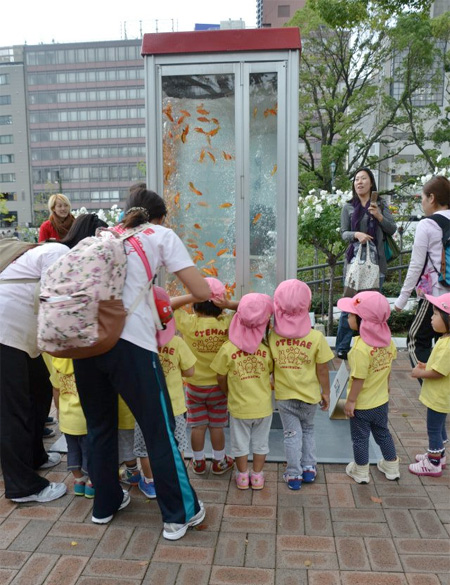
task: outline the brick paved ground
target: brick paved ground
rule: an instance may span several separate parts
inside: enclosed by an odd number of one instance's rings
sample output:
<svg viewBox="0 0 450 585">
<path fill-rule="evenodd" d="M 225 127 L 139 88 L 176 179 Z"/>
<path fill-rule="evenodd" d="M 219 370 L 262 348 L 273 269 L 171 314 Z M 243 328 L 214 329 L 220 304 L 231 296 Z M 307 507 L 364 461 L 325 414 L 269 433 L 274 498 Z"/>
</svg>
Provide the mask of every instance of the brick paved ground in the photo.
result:
<svg viewBox="0 0 450 585">
<path fill-rule="evenodd" d="M 404 351 L 399 354 L 392 376 L 390 419 L 401 461 L 401 480 L 389 482 L 372 465 L 370 485 L 358 485 L 345 475 L 344 465 L 320 465 L 317 482 L 291 493 L 281 479 L 282 464 L 269 464 L 266 469 L 267 485 L 262 492 L 238 491 L 230 478 L 209 475 L 193 478 L 193 484 L 206 505 L 207 517 L 200 529 L 191 531 L 179 542 L 171 543 L 161 537 L 162 524 L 157 504 L 149 501 L 135 488 L 131 489 L 132 503 L 106 527 L 91 524 L 91 501 L 73 496 L 71 483 L 64 463 L 46 473 L 48 479 L 68 482 L 69 492 L 63 498 L 44 505 L 15 505 L 4 498 L 3 482 L 0 500 L 0 585 L 113 585 L 362 585 L 450 585 L 450 470 L 446 470 L 441 478 L 419 478 L 407 472 L 407 464 L 426 447 L 425 409 L 418 400 L 419 385 L 409 377 L 410 366 Z"/>
</svg>

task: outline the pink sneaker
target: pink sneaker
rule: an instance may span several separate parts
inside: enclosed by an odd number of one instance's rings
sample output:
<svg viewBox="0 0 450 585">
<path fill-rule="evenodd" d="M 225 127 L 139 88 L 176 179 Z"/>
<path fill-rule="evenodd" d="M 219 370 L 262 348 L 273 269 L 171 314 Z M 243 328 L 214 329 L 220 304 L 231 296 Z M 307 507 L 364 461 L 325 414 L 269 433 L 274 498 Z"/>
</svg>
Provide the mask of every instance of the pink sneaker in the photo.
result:
<svg viewBox="0 0 450 585">
<path fill-rule="evenodd" d="M 252 471 L 250 478 L 250 480 L 251 486 L 253 490 L 260 490 L 264 488 L 265 480 L 263 472 L 255 473 L 257 472 Z"/>
<path fill-rule="evenodd" d="M 440 477 L 442 474 L 442 468 L 440 463 L 438 466 L 433 465 L 426 456 L 424 459 L 414 464 L 409 464 L 409 471 L 414 474 L 419 476 L 423 476 Z"/>
<path fill-rule="evenodd" d="M 422 461 L 426 458 L 428 458 L 428 453 L 423 453 L 425 454 L 420 454 L 416 455 L 415 460 L 418 462 Z M 446 456 L 445 456 L 441 458 L 441 468 L 444 469 L 446 468 Z"/>
<path fill-rule="evenodd" d="M 246 472 L 241 472 L 237 471 L 235 477 L 236 485 L 238 489 L 243 490 L 249 489 L 249 475 L 248 471 Z"/>
</svg>

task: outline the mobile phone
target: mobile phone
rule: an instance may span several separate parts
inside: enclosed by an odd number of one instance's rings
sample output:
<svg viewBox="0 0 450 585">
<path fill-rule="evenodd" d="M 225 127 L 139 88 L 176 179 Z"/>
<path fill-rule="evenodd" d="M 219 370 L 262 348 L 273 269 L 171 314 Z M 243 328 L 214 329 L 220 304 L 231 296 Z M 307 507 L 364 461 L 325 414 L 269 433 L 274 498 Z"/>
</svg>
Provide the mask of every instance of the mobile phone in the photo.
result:
<svg viewBox="0 0 450 585">
<path fill-rule="evenodd" d="M 377 191 L 373 191 L 372 193 L 371 191 L 370 200 L 371 204 L 376 204 L 378 199 L 378 193 Z"/>
</svg>

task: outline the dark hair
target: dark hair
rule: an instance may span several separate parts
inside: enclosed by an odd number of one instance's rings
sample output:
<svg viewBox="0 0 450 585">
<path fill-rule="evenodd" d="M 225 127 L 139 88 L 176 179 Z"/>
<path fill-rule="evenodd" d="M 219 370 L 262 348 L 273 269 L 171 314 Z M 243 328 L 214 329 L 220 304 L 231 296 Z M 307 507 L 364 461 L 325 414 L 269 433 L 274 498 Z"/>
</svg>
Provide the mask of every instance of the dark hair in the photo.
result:
<svg viewBox="0 0 450 585">
<path fill-rule="evenodd" d="M 423 193 L 428 197 L 433 194 L 438 205 L 442 206 L 446 206 L 450 208 L 450 183 L 448 179 L 442 175 L 438 175 L 431 178 L 428 182 L 424 184 L 423 189 Z"/>
<path fill-rule="evenodd" d="M 160 219 L 167 214 L 167 209 L 163 199 L 159 195 L 152 191 L 146 189 L 144 182 L 136 186 L 136 188 L 131 187 L 128 197 L 125 204 L 125 216 L 122 224 L 124 228 L 129 228 L 136 227 L 144 223 L 152 221 L 154 219 Z M 136 208 L 129 212 L 132 208 Z"/>
<path fill-rule="evenodd" d="M 354 172 L 352 180 L 352 191 L 353 199 L 358 197 L 354 187 L 354 184 L 356 176 L 359 172 L 363 171 L 367 173 L 371 181 L 371 191 L 377 191 L 377 187 L 375 178 L 372 171 L 369 168 L 365 167 L 360 167 Z"/>
<path fill-rule="evenodd" d="M 98 218 L 97 214 L 94 213 L 90 214 L 83 214 L 78 216 L 73 223 L 68 233 L 60 242 L 64 244 L 71 248 L 72 248 L 82 240 L 87 237 L 95 235 L 96 230 L 100 227 L 108 227 L 107 223 Z"/>
<path fill-rule="evenodd" d="M 450 315 L 441 309 L 439 309 L 435 304 L 433 307 L 434 310 L 438 311 L 446 327 L 446 334 L 450 333 Z"/>
<path fill-rule="evenodd" d="M 213 302 L 208 300 L 209 301 L 197 302 L 193 304 L 194 311 L 201 314 L 205 316 L 216 317 L 216 318 L 222 313 L 222 309 L 214 304 Z"/>
</svg>

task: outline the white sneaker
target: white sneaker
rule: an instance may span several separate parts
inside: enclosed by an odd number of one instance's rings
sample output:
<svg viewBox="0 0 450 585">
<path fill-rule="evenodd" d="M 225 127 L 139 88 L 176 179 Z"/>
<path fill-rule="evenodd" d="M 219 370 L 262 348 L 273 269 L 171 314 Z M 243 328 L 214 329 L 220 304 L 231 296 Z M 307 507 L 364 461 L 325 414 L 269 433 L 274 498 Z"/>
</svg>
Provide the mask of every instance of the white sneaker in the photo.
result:
<svg viewBox="0 0 450 585">
<path fill-rule="evenodd" d="M 121 505 L 119 506 L 118 511 L 124 509 L 130 503 L 131 499 L 130 495 L 129 495 L 128 491 L 124 490 L 123 491 L 123 499 Z M 104 518 L 98 518 L 94 516 L 93 515 L 91 519 L 93 523 L 100 524 L 106 524 L 110 522 L 113 518 L 113 514 L 109 516 Z"/>
<path fill-rule="evenodd" d="M 16 498 L 11 498 L 12 501 L 17 503 L 34 502 L 34 501 L 42 503 L 49 502 L 59 498 L 63 496 L 66 492 L 67 488 L 64 483 L 57 483 L 51 482 L 48 486 L 41 491 L 35 494 L 28 496 Z"/>
<path fill-rule="evenodd" d="M 370 481 L 369 468 L 369 464 L 365 465 L 359 465 L 354 462 L 352 462 L 347 465 L 346 470 L 346 474 L 355 480 L 358 484 L 368 484 Z"/>
<path fill-rule="evenodd" d="M 399 465 L 400 460 L 398 456 L 395 461 L 387 461 L 383 459 L 377 462 L 377 466 L 378 470 L 382 472 L 388 480 L 395 480 L 400 478 L 400 474 Z"/>
<path fill-rule="evenodd" d="M 177 540 L 183 537 L 186 533 L 189 527 L 193 527 L 199 524 L 205 519 L 206 512 L 204 508 L 203 502 L 199 500 L 200 509 L 198 513 L 191 518 L 186 524 L 168 523 L 164 523 L 163 537 L 169 540 Z"/>
<path fill-rule="evenodd" d="M 416 455 L 415 460 L 418 462 L 420 462 L 428 458 L 428 451 L 427 453 L 421 454 Z M 441 468 L 444 469 L 446 468 L 446 456 L 440 458 L 442 459 L 440 460 L 441 464 Z"/>
<path fill-rule="evenodd" d="M 53 467 L 57 465 L 61 462 L 61 456 L 59 453 L 55 452 L 48 452 L 48 458 L 47 462 L 46 462 L 39 467 L 39 469 L 45 469 Z"/>
</svg>

